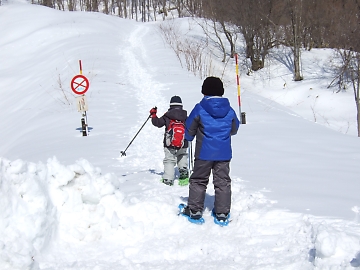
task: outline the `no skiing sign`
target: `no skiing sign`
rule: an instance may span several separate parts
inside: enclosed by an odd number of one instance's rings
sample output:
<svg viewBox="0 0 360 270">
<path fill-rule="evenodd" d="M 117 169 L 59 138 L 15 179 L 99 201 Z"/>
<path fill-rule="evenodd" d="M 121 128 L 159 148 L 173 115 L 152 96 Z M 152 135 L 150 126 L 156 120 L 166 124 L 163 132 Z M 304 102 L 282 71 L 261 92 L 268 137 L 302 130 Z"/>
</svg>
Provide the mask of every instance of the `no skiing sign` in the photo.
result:
<svg viewBox="0 0 360 270">
<path fill-rule="evenodd" d="M 84 94 L 89 88 L 89 80 L 83 75 L 76 75 L 71 81 L 71 88 L 74 93 L 80 95 Z"/>
</svg>

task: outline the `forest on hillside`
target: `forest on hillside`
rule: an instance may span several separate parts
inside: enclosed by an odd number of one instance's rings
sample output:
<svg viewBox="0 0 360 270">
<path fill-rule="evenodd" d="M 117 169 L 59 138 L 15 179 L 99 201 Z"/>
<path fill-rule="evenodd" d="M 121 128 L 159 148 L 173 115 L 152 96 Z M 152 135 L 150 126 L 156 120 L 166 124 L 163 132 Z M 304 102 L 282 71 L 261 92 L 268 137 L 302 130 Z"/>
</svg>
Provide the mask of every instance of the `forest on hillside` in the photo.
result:
<svg viewBox="0 0 360 270">
<path fill-rule="evenodd" d="M 360 52 L 359 37 L 360 17 L 359 19 L 360 0 L 99 0 L 98 0 L 31 0 L 33 4 L 38 4 L 61 10 L 99 12 L 145 22 L 156 20 L 160 17 L 164 20 L 169 16 L 173 16 L 175 10 L 177 18 L 189 16 L 210 19 L 225 36 L 230 48 L 229 54 L 232 58 L 236 50 L 235 43 L 237 34 L 242 34 L 246 43 L 246 57 L 251 60 L 251 69 L 255 71 L 264 67 L 267 54 L 271 48 L 281 45 L 293 47 L 294 59 L 294 80 L 302 80 L 300 64 L 300 49 L 325 48 L 345 49 L 350 51 Z M 350 55 L 343 54 L 346 63 L 355 57 L 351 52 Z"/>
</svg>

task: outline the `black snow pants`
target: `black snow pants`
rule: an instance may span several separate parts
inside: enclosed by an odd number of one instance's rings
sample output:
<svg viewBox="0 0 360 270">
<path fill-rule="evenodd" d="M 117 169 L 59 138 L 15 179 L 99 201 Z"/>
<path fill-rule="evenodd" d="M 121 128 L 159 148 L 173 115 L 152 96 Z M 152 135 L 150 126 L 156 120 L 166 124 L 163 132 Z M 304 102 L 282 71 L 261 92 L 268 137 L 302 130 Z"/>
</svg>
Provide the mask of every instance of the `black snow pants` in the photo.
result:
<svg viewBox="0 0 360 270">
<path fill-rule="evenodd" d="M 229 175 L 230 169 L 230 161 L 208 161 L 196 159 L 194 165 L 193 172 L 190 178 L 188 205 L 190 209 L 194 212 L 198 211 L 203 212 L 204 208 L 204 203 L 207 186 L 209 182 L 209 178 L 212 170 L 213 176 L 213 181 L 215 192 L 214 213 L 224 213 L 226 214 L 230 212 L 231 202 L 231 180 Z"/>
</svg>

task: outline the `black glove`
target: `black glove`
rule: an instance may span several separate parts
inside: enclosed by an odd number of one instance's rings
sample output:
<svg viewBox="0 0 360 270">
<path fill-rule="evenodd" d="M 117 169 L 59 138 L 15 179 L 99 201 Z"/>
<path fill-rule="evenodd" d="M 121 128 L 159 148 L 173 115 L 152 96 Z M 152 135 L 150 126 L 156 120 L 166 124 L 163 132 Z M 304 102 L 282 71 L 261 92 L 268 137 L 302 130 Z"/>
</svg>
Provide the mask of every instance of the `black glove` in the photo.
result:
<svg viewBox="0 0 360 270">
<path fill-rule="evenodd" d="M 155 107 L 150 110 L 150 114 L 151 118 L 154 118 L 158 116 L 156 116 L 157 112 L 157 107 Z"/>
</svg>

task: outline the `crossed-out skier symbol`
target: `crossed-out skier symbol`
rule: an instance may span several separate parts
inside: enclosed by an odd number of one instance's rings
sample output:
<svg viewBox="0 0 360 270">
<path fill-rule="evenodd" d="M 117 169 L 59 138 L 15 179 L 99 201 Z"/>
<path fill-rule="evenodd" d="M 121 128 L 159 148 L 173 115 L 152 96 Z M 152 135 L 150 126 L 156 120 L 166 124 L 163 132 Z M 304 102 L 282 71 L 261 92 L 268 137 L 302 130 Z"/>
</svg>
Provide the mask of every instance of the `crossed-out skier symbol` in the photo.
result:
<svg viewBox="0 0 360 270">
<path fill-rule="evenodd" d="M 80 95 L 84 94 L 88 89 L 89 87 L 89 82 L 87 78 L 85 76 L 81 75 L 76 75 L 71 81 L 71 88 L 74 93 Z"/>
</svg>

